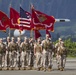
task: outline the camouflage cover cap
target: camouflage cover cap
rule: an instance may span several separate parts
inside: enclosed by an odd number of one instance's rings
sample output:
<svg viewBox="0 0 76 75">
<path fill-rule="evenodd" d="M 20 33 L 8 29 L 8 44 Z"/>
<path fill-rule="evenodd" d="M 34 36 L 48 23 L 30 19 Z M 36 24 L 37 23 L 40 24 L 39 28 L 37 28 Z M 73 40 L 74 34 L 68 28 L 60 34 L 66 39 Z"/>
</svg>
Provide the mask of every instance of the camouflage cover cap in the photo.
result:
<svg viewBox="0 0 76 75">
<path fill-rule="evenodd" d="M 14 37 L 10 38 L 13 40 L 14 40 Z"/>
<path fill-rule="evenodd" d="M 1 38 L 0 38 L 1 41 L 3 39 Z"/>
<path fill-rule="evenodd" d="M 59 41 L 63 40 L 61 39 L 63 38 L 59 38 Z"/>
<path fill-rule="evenodd" d="M 46 34 L 46 37 L 50 35 Z"/>
</svg>

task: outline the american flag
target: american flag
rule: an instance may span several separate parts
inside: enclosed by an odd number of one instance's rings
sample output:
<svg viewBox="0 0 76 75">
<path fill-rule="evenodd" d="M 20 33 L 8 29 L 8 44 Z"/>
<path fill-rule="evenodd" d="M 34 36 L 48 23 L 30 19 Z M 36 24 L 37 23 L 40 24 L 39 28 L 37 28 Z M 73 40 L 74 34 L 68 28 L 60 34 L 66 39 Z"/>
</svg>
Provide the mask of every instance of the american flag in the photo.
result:
<svg viewBox="0 0 76 75">
<path fill-rule="evenodd" d="M 30 27 L 31 23 L 30 25 L 31 19 L 31 14 L 28 12 L 24 10 L 20 7 L 20 26 L 22 26 L 24 28 L 30 28 L 31 26 Z"/>
</svg>

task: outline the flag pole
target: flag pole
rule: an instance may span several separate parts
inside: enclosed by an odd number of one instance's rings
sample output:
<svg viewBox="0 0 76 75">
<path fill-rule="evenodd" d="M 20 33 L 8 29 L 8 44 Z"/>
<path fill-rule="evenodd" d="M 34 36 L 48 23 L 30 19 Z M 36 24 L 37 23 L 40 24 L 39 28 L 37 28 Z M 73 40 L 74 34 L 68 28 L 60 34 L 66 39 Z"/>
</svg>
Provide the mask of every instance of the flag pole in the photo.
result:
<svg viewBox="0 0 76 75">
<path fill-rule="evenodd" d="M 11 37 L 11 31 L 9 26 L 9 32 L 8 32 L 8 36 Z M 10 12 L 10 8 L 11 8 L 11 2 L 9 6 L 9 10 L 8 10 Z M 11 14 L 9 13 L 9 14 Z M 9 15 L 10 16 L 10 15 Z"/>
<path fill-rule="evenodd" d="M 34 38 L 33 37 L 33 30 L 31 30 L 30 33 L 30 37 Z"/>
<path fill-rule="evenodd" d="M 9 36 L 10 38 L 11 36 L 11 31 L 9 27 L 9 34 L 8 32 Z"/>
<path fill-rule="evenodd" d="M 34 38 L 33 37 L 33 29 L 31 29 L 30 33 L 30 37 Z M 29 7 L 31 11 L 31 7 L 32 3 L 30 3 L 30 7 Z M 32 14 L 32 11 L 31 12 Z"/>
<path fill-rule="evenodd" d="M 19 30 L 20 36 L 19 36 L 21 39 L 21 30 Z"/>
</svg>

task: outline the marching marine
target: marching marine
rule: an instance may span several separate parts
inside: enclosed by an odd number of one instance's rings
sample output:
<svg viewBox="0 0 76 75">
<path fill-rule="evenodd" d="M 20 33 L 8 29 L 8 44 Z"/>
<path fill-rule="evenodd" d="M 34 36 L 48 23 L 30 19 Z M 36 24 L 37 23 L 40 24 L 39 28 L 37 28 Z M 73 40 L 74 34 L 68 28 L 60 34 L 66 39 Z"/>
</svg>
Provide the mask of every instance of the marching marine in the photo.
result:
<svg viewBox="0 0 76 75">
<path fill-rule="evenodd" d="M 28 57 L 29 53 L 28 55 L 29 51 L 29 41 L 27 37 L 25 37 L 24 40 L 25 41 L 21 43 L 21 57 L 20 61 L 21 59 L 21 64 L 22 68 L 26 69 L 24 68 L 27 67 L 28 65 Z"/>
<path fill-rule="evenodd" d="M 36 62 L 35 62 L 37 70 L 41 70 L 40 69 L 42 66 L 42 51 L 41 40 L 42 39 L 38 38 L 36 43 L 34 45 L 34 55 L 36 58 Z"/>
<path fill-rule="evenodd" d="M 29 52 L 30 50 L 28 57 L 28 65 L 29 69 L 32 69 L 33 68 L 34 60 L 34 39 L 31 37 L 30 36 L 29 43 Z"/>
<path fill-rule="evenodd" d="M 13 37 L 12 36 L 11 41 L 8 46 L 9 46 L 9 50 L 10 54 L 9 53 L 10 57 L 9 55 L 10 59 L 9 57 L 10 62 L 9 60 L 10 64 L 10 67 L 15 68 L 17 65 L 17 61 L 16 63 L 17 59 L 17 45 L 15 41 L 15 38 Z"/>
<path fill-rule="evenodd" d="M 10 37 L 7 37 L 6 42 L 6 49 L 5 60 L 5 67 L 9 68 L 10 64 L 9 61 L 9 57 L 10 59 L 9 54 L 10 54 L 9 49 Z"/>
<path fill-rule="evenodd" d="M 2 38 L 0 38 L 0 69 L 3 69 L 1 68 L 5 66 L 5 57 L 6 47 L 4 43 L 3 42 Z"/>
<path fill-rule="evenodd" d="M 54 48 L 52 41 L 49 40 L 49 36 L 50 35 L 46 34 L 46 39 L 42 41 L 43 50 L 42 54 L 43 52 L 43 59 L 42 57 L 44 71 L 48 70 L 46 69 L 51 70 L 52 68 L 52 56 L 53 46 Z"/>
<path fill-rule="evenodd" d="M 56 57 L 58 70 L 64 71 L 62 70 L 64 70 L 66 61 L 67 51 L 64 45 L 64 43 L 61 38 L 59 38 L 59 42 L 55 44 L 57 45 L 55 45 L 56 51 Z"/>
<path fill-rule="evenodd" d="M 21 56 L 21 46 L 20 48 L 21 44 L 21 38 L 19 37 L 17 37 L 17 43 L 16 41 L 17 45 L 17 68 L 18 66 L 20 70 L 21 64 L 20 58 Z"/>
</svg>

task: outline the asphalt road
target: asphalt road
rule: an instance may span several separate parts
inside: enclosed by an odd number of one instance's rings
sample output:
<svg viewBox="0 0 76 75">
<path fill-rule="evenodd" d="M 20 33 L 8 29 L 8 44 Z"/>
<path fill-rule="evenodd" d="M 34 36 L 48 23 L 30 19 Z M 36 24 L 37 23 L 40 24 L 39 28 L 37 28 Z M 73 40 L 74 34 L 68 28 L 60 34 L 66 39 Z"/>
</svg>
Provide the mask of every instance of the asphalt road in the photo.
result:
<svg viewBox="0 0 76 75">
<path fill-rule="evenodd" d="M 54 60 L 53 63 L 53 70 L 49 72 L 50 71 L 43 72 L 45 71 L 41 71 L 31 70 L 14 70 L 8 71 L 10 70 L 4 71 L 0 71 L 0 75 L 76 75 L 76 59 L 68 59 L 66 63 L 65 69 L 66 70 L 62 71 L 57 70 L 56 62 Z"/>
</svg>

